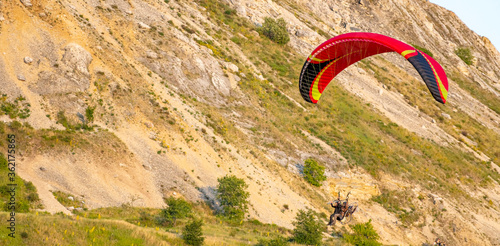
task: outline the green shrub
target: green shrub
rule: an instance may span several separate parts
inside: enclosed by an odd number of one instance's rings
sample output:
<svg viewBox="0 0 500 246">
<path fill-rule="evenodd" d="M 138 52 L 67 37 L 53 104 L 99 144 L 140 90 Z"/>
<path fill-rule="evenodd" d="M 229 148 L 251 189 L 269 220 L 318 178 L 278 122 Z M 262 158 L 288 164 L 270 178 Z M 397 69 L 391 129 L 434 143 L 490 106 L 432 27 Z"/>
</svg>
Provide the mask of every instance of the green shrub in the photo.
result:
<svg viewBox="0 0 500 246">
<path fill-rule="evenodd" d="M 72 129 L 72 127 L 67 118 L 64 111 L 59 111 L 57 114 L 57 119 L 56 123 L 58 123 L 62 125 L 68 130 Z"/>
<path fill-rule="evenodd" d="M 203 223 L 201 219 L 195 219 L 191 221 L 184 227 L 184 229 L 182 235 L 184 242 L 189 245 L 198 246 L 203 244 L 205 238 L 203 236 L 202 227 Z"/>
<path fill-rule="evenodd" d="M 459 48 L 455 50 L 455 54 L 461 58 L 467 65 L 472 65 L 472 61 L 474 57 L 473 56 L 469 48 Z"/>
<path fill-rule="evenodd" d="M 168 207 L 162 210 L 159 215 L 157 219 L 157 223 L 163 225 L 169 224 L 175 226 L 176 220 L 180 218 L 185 218 L 189 216 L 192 212 L 192 208 L 191 204 L 181 198 L 170 197 L 165 200 L 168 206 Z"/>
<path fill-rule="evenodd" d="M 221 205 L 223 210 L 222 213 L 223 216 L 231 220 L 242 220 L 248 208 L 248 201 L 249 193 L 245 190 L 248 186 L 243 179 L 240 179 L 233 175 L 227 176 L 218 179 L 219 183 L 217 187 L 217 198 Z"/>
<path fill-rule="evenodd" d="M 353 234 L 344 234 L 344 240 L 350 244 L 357 246 L 376 246 L 383 245 L 377 241 L 380 238 L 378 234 L 374 229 L 370 219 L 368 222 L 354 225 L 352 228 L 354 232 Z"/>
<path fill-rule="evenodd" d="M 278 236 L 272 239 L 261 239 L 257 245 L 258 246 L 288 246 L 289 244 L 288 240 L 284 237 L 280 235 L 278 235 Z"/>
<path fill-rule="evenodd" d="M 323 224 L 318 218 L 316 214 L 313 210 L 309 209 L 307 211 L 299 210 L 295 219 L 296 220 L 292 222 L 295 227 L 293 231 L 294 241 L 298 243 L 312 245 L 320 245 L 322 240 L 322 232 Z"/>
<path fill-rule="evenodd" d="M 94 111 L 96 107 L 89 106 L 86 108 L 85 115 L 88 122 L 93 122 L 94 120 Z"/>
<path fill-rule="evenodd" d="M 289 34 L 286 28 L 286 23 L 284 19 L 280 18 L 276 20 L 272 18 L 266 17 L 264 21 L 264 23 L 262 27 L 262 33 L 267 37 L 273 41 L 279 44 L 285 44 L 289 42 L 290 40 Z"/>
<path fill-rule="evenodd" d="M 317 163 L 314 159 L 310 158 L 305 161 L 303 172 L 305 180 L 311 184 L 318 187 L 321 186 L 321 182 L 326 180 L 326 177 L 324 173 L 325 169 L 325 167 Z"/>
<path fill-rule="evenodd" d="M 423 47 L 413 44 L 412 45 L 413 47 L 425 53 L 431 57 L 433 57 L 433 53 L 429 50 Z"/>
</svg>

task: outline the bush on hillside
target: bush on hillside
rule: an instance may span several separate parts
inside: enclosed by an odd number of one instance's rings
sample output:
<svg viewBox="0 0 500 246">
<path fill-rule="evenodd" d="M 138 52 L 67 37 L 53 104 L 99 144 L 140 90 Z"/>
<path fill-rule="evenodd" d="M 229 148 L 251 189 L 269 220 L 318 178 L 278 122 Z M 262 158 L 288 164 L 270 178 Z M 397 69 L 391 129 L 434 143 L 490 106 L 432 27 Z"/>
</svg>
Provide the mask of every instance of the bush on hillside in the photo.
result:
<svg viewBox="0 0 500 246">
<path fill-rule="evenodd" d="M 318 187 L 321 186 L 321 182 L 326 180 L 326 177 L 324 173 L 325 169 L 325 167 L 317 163 L 314 159 L 310 158 L 305 161 L 303 172 L 304 177 L 306 181 L 313 185 Z"/>
<path fill-rule="evenodd" d="M 182 237 L 185 243 L 189 245 L 198 246 L 203 245 L 204 239 L 203 235 L 202 228 L 203 223 L 201 219 L 195 219 L 191 221 L 190 221 L 184 228 L 182 235 Z"/>
<path fill-rule="evenodd" d="M 227 175 L 223 177 L 218 179 L 219 183 L 217 187 L 217 198 L 220 203 L 222 207 L 222 215 L 226 218 L 232 220 L 242 220 L 245 214 L 248 209 L 248 202 L 249 192 L 245 191 L 248 186 L 243 179 L 238 178 L 234 175 L 228 176 Z"/>
<path fill-rule="evenodd" d="M 472 65 L 472 61 L 474 57 L 473 56 L 469 48 L 459 48 L 455 50 L 455 54 L 460 58 L 468 65 Z"/>
<path fill-rule="evenodd" d="M 289 34 L 286 27 L 286 23 L 284 19 L 280 18 L 276 20 L 272 18 L 266 17 L 264 21 L 264 23 L 262 27 L 262 33 L 267 37 L 273 41 L 279 44 L 283 45 L 289 42 L 290 40 Z"/>
<path fill-rule="evenodd" d="M 186 218 L 191 214 L 192 210 L 191 204 L 181 198 L 170 197 L 165 200 L 168 206 L 168 207 L 162 210 L 157 218 L 157 223 L 163 225 L 169 224 L 170 225 L 175 226 L 176 220 L 182 218 Z"/>
<path fill-rule="evenodd" d="M 350 244 L 358 246 L 358 245 L 367 246 L 376 246 L 383 245 L 377 241 L 380 238 L 378 234 L 374 229 L 370 219 L 368 222 L 364 223 L 360 223 L 353 226 L 352 228 L 354 232 L 353 234 L 344 234 L 344 240 Z"/>
<path fill-rule="evenodd" d="M 276 237 L 271 239 L 261 239 L 257 245 L 258 246 L 286 246 L 290 245 L 290 244 L 286 238 L 280 235 Z"/>
<path fill-rule="evenodd" d="M 296 220 L 292 222 L 295 227 L 293 231 L 293 237 L 295 242 L 303 244 L 314 245 L 320 245 L 322 241 L 322 233 L 323 223 L 319 219 L 315 212 L 309 208 L 307 211 L 299 210 L 295 219 Z"/>
</svg>

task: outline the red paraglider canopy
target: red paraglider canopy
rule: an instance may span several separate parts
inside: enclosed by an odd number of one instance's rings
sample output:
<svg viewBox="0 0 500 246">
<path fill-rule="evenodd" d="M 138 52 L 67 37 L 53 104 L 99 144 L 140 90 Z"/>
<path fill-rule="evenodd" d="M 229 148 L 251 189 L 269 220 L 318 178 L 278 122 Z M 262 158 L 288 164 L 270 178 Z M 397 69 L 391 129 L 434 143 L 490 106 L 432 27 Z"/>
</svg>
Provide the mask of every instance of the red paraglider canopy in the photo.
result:
<svg viewBox="0 0 500 246">
<path fill-rule="evenodd" d="M 437 101 L 444 104 L 447 100 L 448 88 L 448 83 L 446 75 L 441 65 L 428 55 L 421 51 L 407 44 L 397 40 L 380 34 L 360 32 L 354 32 L 337 36 L 325 42 L 317 47 L 307 59 L 303 67 L 300 78 L 299 85 L 302 96 L 306 101 L 313 103 L 317 103 L 323 91 L 336 75 L 350 65 L 370 56 L 387 52 L 397 52 L 407 59 L 415 68 L 419 73 L 433 96 Z"/>
</svg>

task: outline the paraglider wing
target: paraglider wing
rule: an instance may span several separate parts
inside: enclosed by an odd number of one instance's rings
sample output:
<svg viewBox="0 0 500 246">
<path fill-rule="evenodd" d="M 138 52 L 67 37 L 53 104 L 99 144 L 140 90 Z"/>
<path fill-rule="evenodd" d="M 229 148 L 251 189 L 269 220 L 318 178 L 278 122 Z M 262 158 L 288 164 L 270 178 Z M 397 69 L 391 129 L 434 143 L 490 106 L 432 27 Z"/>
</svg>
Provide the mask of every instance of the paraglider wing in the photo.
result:
<svg viewBox="0 0 500 246">
<path fill-rule="evenodd" d="M 335 76 L 350 65 L 370 56 L 387 52 L 397 52 L 407 59 L 416 69 L 424 81 L 436 101 L 444 104 L 447 100 L 448 88 L 448 83 L 446 75 L 441 65 L 432 58 L 423 52 L 407 44 L 392 38 L 379 34 L 373 33 L 355 32 L 337 36 L 325 42 L 317 47 L 307 59 L 302 69 L 299 82 L 299 86 L 302 97 L 307 101 L 313 103 L 317 103 L 326 86 L 330 83 Z"/>
</svg>

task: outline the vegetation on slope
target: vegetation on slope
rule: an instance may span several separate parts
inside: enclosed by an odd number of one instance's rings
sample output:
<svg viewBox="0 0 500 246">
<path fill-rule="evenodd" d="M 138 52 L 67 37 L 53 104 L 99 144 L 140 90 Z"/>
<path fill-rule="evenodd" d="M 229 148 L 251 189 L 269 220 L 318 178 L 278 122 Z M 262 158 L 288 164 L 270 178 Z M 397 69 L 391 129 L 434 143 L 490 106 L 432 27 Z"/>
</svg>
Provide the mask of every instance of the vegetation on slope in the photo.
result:
<svg viewBox="0 0 500 246">
<path fill-rule="evenodd" d="M 239 85 L 252 105 L 230 105 L 225 109 L 215 109 L 208 105 L 192 102 L 207 114 L 209 125 L 220 135 L 241 145 L 248 141 L 269 149 L 281 149 L 293 156 L 294 145 L 300 144 L 313 155 L 325 154 L 320 146 L 311 144 L 302 133 L 303 129 L 324 141 L 347 158 L 350 166 L 361 166 L 376 178 L 380 178 L 382 173 L 386 173 L 423 184 L 424 188 L 456 197 L 468 197 L 460 185 L 472 186 L 479 184 L 486 187 L 494 180 L 499 181 L 498 174 L 490 170 L 490 164 L 482 162 L 452 146 L 444 147 L 418 136 L 395 124 L 343 89 L 333 84 L 326 90 L 328 94 L 317 107 L 303 104 L 295 85 L 304 58 L 290 47 L 277 44 L 263 35 L 255 35 L 254 31 L 264 33 L 244 19 L 236 16 L 234 10 L 217 1 L 201 0 L 199 2 L 220 26 L 227 25 L 226 31 L 215 32 L 214 37 L 221 41 L 223 47 L 217 47 L 208 40 L 198 40 L 199 44 L 211 49 L 216 57 L 237 63 L 244 76 Z M 162 240 L 180 244 L 180 231 L 187 222 L 183 218 L 171 228 L 167 229 L 168 233 L 156 233 L 157 222 L 153 219 L 158 210 L 124 213 L 102 209 L 79 214 L 93 219 L 83 220 L 81 225 L 66 217 L 40 216 L 37 222 L 36 215 L 19 215 L 31 221 L 34 228 L 28 226 L 19 228 L 28 230 L 27 237 L 18 240 L 32 239 L 41 242 L 52 234 L 62 243 L 83 243 L 156 244 Z M 451 113 L 447 108 L 419 97 L 426 89 L 417 81 L 411 80 L 401 83 L 387 71 L 367 61 L 359 66 L 374 71 L 379 80 L 404 94 L 408 101 L 420 108 L 422 112 L 438 119 L 440 125 L 453 136 L 472 136 L 478 144 L 477 148 L 498 160 L 500 156 L 498 148 L 498 135 L 462 113 Z M 234 244 L 252 242 L 290 232 L 272 225 L 263 225 L 256 221 L 244 221 L 240 227 L 207 215 L 205 220 L 204 232 L 213 238 L 222 239 Z M 41 150 L 55 148 L 75 150 L 91 144 L 93 138 L 77 131 L 81 128 L 66 124 L 66 131 L 45 130 L 37 131 L 14 121 L 9 128 L 11 132 L 30 137 L 29 144 L 40 144 Z M 382 194 L 373 199 L 395 214 L 408 226 L 420 218 L 409 214 L 402 206 L 412 207 L 412 200 L 406 199 L 402 202 L 396 199 L 402 194 L 384 190 Z M 235 110 L 241 114 L 243 119 L 255 123 L 251 130 L 255 137 L 244 137 L 225 116 L 226 111 Z M 238 45 L 256 66 L 263 72 L 264 80 L 259 79 L 249 66 L 239 63 L 240 59 L 230 52 L 229 45 Z M 249 147 L 250 154 L 276 172 L 283 171 L 264 158 L 258 148 Z M 135 225 L 131 228 L 129 224 L 122 227 L 120 222 L 112 221 L 112 227 L 98 221 L 100 217 L 110 219 L 117 214 Z M 497 104 L 492 96 L 487 94 L 478 98 L 495 110 Z M 480 88 L 466 80 L 461 86 L 482 95 Z M 59 229 L 65 227 L 72 228 L 79 233 L 74 237 L 65 236 L 67 232 Z M 299 184 L 296 188 L 312 198 L 310 188 Z M 102 94 L 107 90 L 103 80 L 95 85 Z M 136 232 L 134 228 L 149 226 L 148 233 Z M 454 116 L 448 123 L 442 116 L 442 111 Z M 303 112 L 287 95 L 308 109 Z M 313 203 L 320 204 L 325 198 L 312 197 Z M 152 92 L 141 97 L 158 99 Z M 182 26 L 185 31 L 193 32 L 188 26 Z M 64 125 L 65 118 L 63 113 L 59 118 Z M 102 137 L 110 137 L 110 133 L 100 133 Z M 370 230 L 368 224 L 358 230 Z M 102 98 L 96 97 L 96 103 L 102 103 Z M 31 236 L 40 235 L 39 228 L 45 228 L 41 236 Z M 202 214 L 210 214 L 211 210 L 204 210 Z M 102 104 L 100 110 L 111 106 Z M 43 227 L 52 222 L 54 227 Z M 111 228 L 119 232 L 110 234 Z M 453 126 L 458 127 L 461 131 L 456 131 Z M 121 100 L 130 100 L 126 96 Z M 239 98 L 230 98 L 235 102 Z"/>
<path fill-rule="evenodd" d="M 470 49 L 468 48 L 462 47 L 455 49 L 455 54 L 465 63 L 468 65 L 472 65 L 474 57 L 473 56 Z"/>
<path fill-rule="evenodd" d="M 318 162 L 311 158 L 309 158 L 305 160 L 304 169 L 303 168 L 304 177 L 308 183 L 318 187 L 321 186 L 321 182 L 326 181 L 326 177 L 324 173 L 325 167 L 317 163 Z"/>
<path fill-rule="evenodd" d="M 68 216 L 61 213 L 54 215 L 46 213 L 23 213 L 16 215 L 16 239 L 6 238 L 8 229 L 4 227 L 0 228 L 0 244 L 13 245 L 52 245 L 56 244 L 67 245 L 109 245 L 113 244 L 120 245 L 176 245 L 184 245 L 183 236 L 185 227 L 191 224 L 191 218 L 178 219 L 177 223 L 173 226 L 163 226 L 156 223 L 155 217 L 161 213 L 161 209 L 136 208 L 125 205 L 119 207 L 111 207 L 79 212 L 75 212 L 75 216 Z M 207 205 L 200 203 L 193 205 L 194 212 L 193 216 L 203 220 L 202 233 L 206 245 L 218 245 L 223 242 L 233 245 L 241 245 L 256 244 L 260 241 L 286 235 L 291 235 L 291 231 L 271 224 L 263 224 L 256 220 L 244 221 L 240 223 L 233 223 L 219 219 Z M 7 220 L 7 213 L 0 213 L 0 219 Z M 198 232 L 193 239 L 201 237 Z M 26 236 L 20 237 L 21 232 Z"/>
<path fill-rule="evenodd" d="M 357 98 L 332 82 L 326 90 L 325 95 L 319 105 L 304 105 L 298 93 L 295 84 L 304 58 L 289 47 L 276 44 L 265 37 L 252 35 L 252 31 L 259 31 L 247 23 L 239 26 L 231 26 L 231 30 L 242 34 L 244 38 L 237 37 L 237 44 L 245 54 L 263 73 L 265 80 L 256 79 L 249 67 L 241 65 L 239 70 L 246 75 L 239 84 L 241 88 L 250 99 L 254 107 L 264 110 L 265 120 L 258 120 L 259 116 L 254 111 L 244 107 L 235 107 L 245 120 L 256 123 L 254 127 L 256 136 L 253 140 L 258 145 L 285 150 L 293 149 L 285 139 L 312 147 L 311 154 L 319 154 L 323 153 L 319 146 L 311 145 L 300 132 L 306 130 L 336 149 L 346 158 L 351 166 L 361 166 L 376 178 L 382 173 L 386 173 L 421 184 L 427 190 L 470 201 L 468 194 L 462 189 L 460 185 L 474 186 L 478 184 L 486 188 L 494 180 L 499 181 L 500 176 L 492 170 L 490 164 L 479 160 L 455 146 L 442 146 L 430 140 L 422 138 L 390 121 Z M 498 151 L 498 135 L 464 113 L 436 103 L 426 94 L 427 90 L 421 82 L 407 76 L 400 83 L 400 77 L 392 76 L 389 69 L 377 66 L 370 60 L 358 64 L 366 70 L 373 70 L 378 80 L 403 94 L 409 103 L 419 107 L 422 112 L 437 119 L 439 126 L 458 139 L 465 135 L 472 136 L 478 145 L 472 147 L 483 151 L 497 161 Z M 222 16 L 217 14 L 222 5 L 206 4 L 211 1 L 200 1 L 214 19 Z M 226 15 L 222 17 L 225 23 L 246 22 L 239 17 Z M 284 93 L 307 108 L 307 112 L 301 111 Z M 494 109 L 495 102 L 489 95 L 489 103 Z M 444 119 L 443 114 L 451 115 L 453 120 Z M 383 58 L 373 58 L 385 65 Z M 409 222 L 415 221 L 419 218 L 404 219 Z M 393 64 L 390 71 L 397 71 Z M 475 84 L 474 91 L 479 88 Z M 407 218 L 412 216 L 401 214 Z"/>
<path fill-rule="evenodd" d="M 16 166 L 9 165 L 6 156 L 2 153 L 0 153 L 0 178 L 0 201 L 0 211 L 6 211 L 10 212 L 12 211 L 16 213 L 23 212 L 27 212 L 31 209 L 42 208 L 43 206 L 40 201 L 36 188 L 31 182 L 27 182 L 22 179 L 16 175 L 14 176 L 8 174 L 12 172 L 8 169 Z M 12 194 L 14 194 L 14 204 L 11 200 Z M 14 161 L 10 162 L 19 164 L 19 161 Z M 9 179 L 14 178 L 13 182 Z"/>
<path fill-rule="evenodd" d="M 243 179 L 238 178 L 233 175 L 227 175 L 218 179 L 217 194 L 217 198 L 222 208 L 221 215 L 225 218 L 232 221 L 239 221 L 243 220 L 248 209 L 249 198 L 250 194 L 247 190 L 248 186 Z"/>
<path fill-rule="evenodd" d="M 369 222 L 354 225 L 352 228 L 354 232 L 355 233 L 345 235 L 344 237 L 346 242 L 353 245 L 368 246 L 376 246 L 383 245 L 377 241 L 380 237 L 373 227 L 370 220 Z"/>
</svg>

